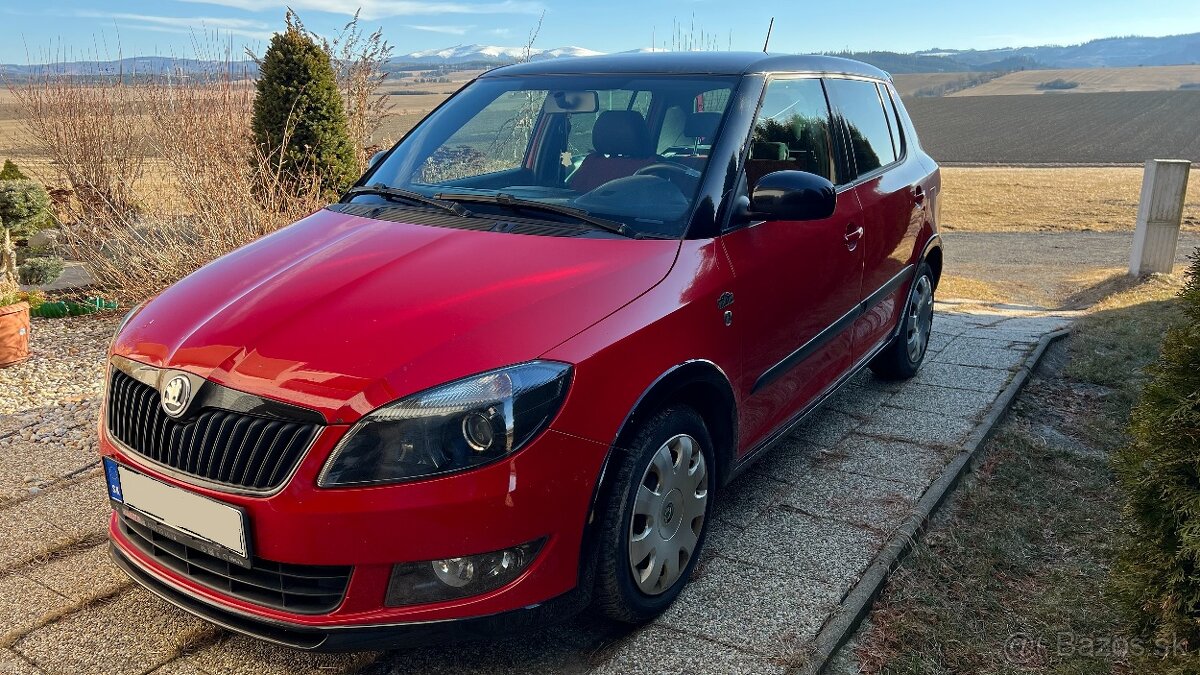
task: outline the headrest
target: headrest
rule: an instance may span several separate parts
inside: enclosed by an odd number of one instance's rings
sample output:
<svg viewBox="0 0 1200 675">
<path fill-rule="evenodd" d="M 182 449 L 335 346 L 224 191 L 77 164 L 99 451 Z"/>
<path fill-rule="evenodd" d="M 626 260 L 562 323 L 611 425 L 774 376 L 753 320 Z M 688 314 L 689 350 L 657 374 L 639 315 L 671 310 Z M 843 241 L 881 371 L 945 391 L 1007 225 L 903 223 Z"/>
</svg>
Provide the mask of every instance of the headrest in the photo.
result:
<svg viewBox="0 0 1200 675">
<path fill-rule="evenodd" d="M 695 112 L 689 114 L 684 127 L 684 136 L 692 138 L 698 138 L 711 139 L 715 134 L 723 114 L 716 112 Z"/>
<path fill-rule="evenodd" d="M 606 155 L 618 155 L 639 158 L 648 157 L 653 154 L 650 144 L 649 133 L 644 119 L 639 112 L 631 110 L 611 110 L 602 112 L 595 122 L 592 133 L 593 146 L 596 151 Z"/>
<path fill-rule="evenodd" d="M 787 144 L 780 142 L 772 142 L 756 141 L 751 144 L 750 159 L 755 160 L 786 160 L 790 159 L 790 153 Z"/>
</svg>

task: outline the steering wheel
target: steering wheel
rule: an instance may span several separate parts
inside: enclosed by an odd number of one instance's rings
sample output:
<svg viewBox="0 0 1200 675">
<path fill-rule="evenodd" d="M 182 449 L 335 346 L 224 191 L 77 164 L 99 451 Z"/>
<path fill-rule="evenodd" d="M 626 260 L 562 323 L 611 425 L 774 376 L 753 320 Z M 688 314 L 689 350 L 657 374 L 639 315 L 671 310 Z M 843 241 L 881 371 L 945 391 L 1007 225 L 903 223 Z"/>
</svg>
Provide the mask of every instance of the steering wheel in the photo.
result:
<svg viewBox="0 0 1200 675">
<path fill-rule="evenodd" d="M 686 177 L 695 180 L 700 178 L 701 172 L 693 168 L 682 163 L 665 160 L 661 160 L 656 162 L 635 171 L 633 175 L 652 175 L 668 179 L 674 181 L 675 178 L 679 178 Z"/>
</svg>

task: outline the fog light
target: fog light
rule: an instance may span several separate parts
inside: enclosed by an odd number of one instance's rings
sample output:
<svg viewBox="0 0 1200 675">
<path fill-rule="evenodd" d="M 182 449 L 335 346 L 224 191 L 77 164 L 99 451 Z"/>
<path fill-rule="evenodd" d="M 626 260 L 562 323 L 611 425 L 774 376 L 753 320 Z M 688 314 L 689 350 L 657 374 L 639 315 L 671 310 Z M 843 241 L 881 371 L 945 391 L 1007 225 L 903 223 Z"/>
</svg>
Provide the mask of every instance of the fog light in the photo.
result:
<svg viewBox="0 0 1200 675">
<path fill-rule="evenodd" d="M 499 588 L 516 579 L 536 556 L 545 540 L 541 540 L 506 549 L 482 554 L 430 561 L 397 564 L 393 567 L 385 600 L 385 605 L 394 606 L 428 603 L 478 595 Z"/>
<path fill-rule="evenodd" d="M 457 588 L 465 586 L 474 580 L 474 565 L 470 558 L 454 558 L 450 559 L 434 561 L 432 565 L 437 579 L 446 585 Z"/>
</svg>

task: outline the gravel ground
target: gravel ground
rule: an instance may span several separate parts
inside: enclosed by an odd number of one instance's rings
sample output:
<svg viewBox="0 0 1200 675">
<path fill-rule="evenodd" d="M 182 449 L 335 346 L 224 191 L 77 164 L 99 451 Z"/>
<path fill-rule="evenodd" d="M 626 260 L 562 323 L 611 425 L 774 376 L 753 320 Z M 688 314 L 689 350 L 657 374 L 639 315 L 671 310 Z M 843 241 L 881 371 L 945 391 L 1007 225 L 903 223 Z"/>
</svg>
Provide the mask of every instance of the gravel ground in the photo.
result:
<svg viewBox="0 0 1200 675">
<path fill-rule="evenodd" d="M 38 493 L 57 481 L 66 480 L 96 467 L 95 434 L 104 377 L 104 356 L 111 336 L 121 316 L 117 311 L 104 314 L 55 320 L 35 320 L 33 326 L 32 355 L 26 362 L 0 371 L 0 505 Z"/>
</svg>

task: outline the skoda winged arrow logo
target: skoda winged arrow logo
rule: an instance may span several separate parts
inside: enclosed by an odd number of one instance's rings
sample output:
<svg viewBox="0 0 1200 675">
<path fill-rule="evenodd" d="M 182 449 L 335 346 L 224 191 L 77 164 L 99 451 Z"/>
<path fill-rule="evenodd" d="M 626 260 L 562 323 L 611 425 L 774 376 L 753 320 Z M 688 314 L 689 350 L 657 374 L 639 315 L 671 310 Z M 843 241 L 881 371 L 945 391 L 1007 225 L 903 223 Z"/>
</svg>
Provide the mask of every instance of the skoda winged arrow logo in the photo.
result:
<svg viewBox="0 0 1200 675">
<path fill-rule="evenodd" d="M 185 375 L 177 375 L 171 378 L 163 388 L 161 395 L 161 406 L 164 412 L 172 417 L 179 417 L 186 409 L 190 396 L 191 382 Z"/>
</svg>

